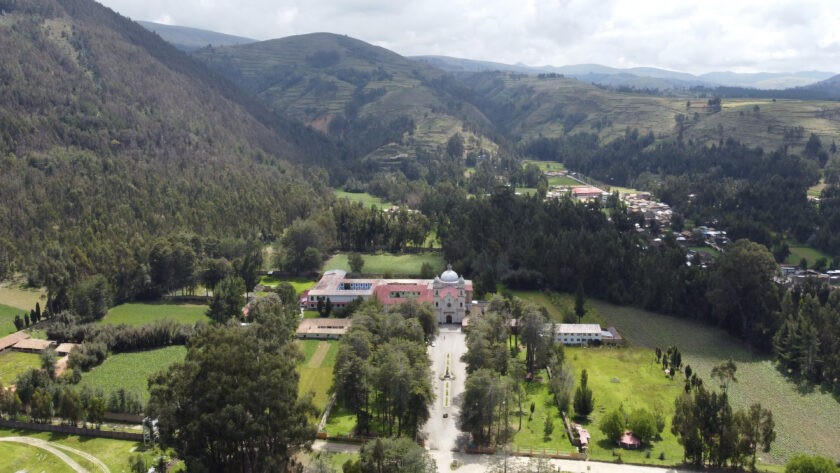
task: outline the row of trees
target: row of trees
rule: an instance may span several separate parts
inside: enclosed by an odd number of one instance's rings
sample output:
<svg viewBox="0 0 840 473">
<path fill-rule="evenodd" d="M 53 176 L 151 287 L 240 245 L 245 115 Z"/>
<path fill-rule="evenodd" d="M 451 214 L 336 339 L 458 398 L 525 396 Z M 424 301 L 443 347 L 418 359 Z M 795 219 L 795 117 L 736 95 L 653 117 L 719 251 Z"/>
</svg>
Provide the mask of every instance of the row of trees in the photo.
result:
<svg viewBox="0 0 840 473">
<path fill-rule="evenodd" d="M 341 341 L 333 372 L 333 385 L 340 404 L 356 415 L 356 433 L 365 434 L 375 431 L 382 435 L 414 435 L 429 417 L 429 405 L 434 399 L 426 344 L 435 338 L 437 331 L 437 322 L 432 309 L 428 304 L 419 305 L 411 301 L 387 310 L 382 308 L 377 301 L 372 299 L 363 303 L 353 316 L 353 324 Z"/>
<path fill-rule="evenodd" d="M 503 442 L 514 434 L 508 418 L 514 413 L 519 419 L 518 429 L 522 429 L 522 417 L 524 413 L 522 402 L 522 382 L 531 378 L 544 367 L 550 367 L 552 374 L 550 385 L 557 399 L 558 407 L 562 410 L 567 410 L 571 400 L 572 377 L 563 367 L 564 352 L 561 345 L 554 345 L 553 325 L 548 323 L 546 315 L 534 306 L 516 298 L 504 299 L 495 295 L 491 300 L 485 315 L 472 321 L 466 338 L 468 351 L 461 357 L 467 366 L 467 377 L 459 427 L 472 435 L 475 442 L 482 444 Z M 545 429 L 547 437 L 554 428 L 549 414 Z M 512 319 L 516 321 L 517 334 L 512 337 L 510 329 Z M 519 342 L 525 346 L 524 360 L 519 357 Z"/>
<path fill-rule="evenodd" d="M 429 219 L 417 211 L 410 211 L 404 207 L 392 212 L 386 212 L 373 206 L 365 207 L 361 202 L 352 202 L 346 199 L 339 199 L 332 205 L 332 212 L 335 223 L 336 241 L 339 248 L 343 250 L 360 251 L 367 251 L 385 249 L 392 251 L 402 251 L 409 245 L 422 248 L 431 229 L 431 225 Z"/>
<path fill-rule="evenodd" d="M 684 461 L 691 463 L 721 468 L 729 465 L 739 468 L 745 466 L 755 469 L 758 449 L 768 452 L 775 438 L 774 423 L 772 413 L 757 403 L 745 411 L 741 409 L 733 412 L 726 392 L 710 392 L 700 383 L 676 399 L 671 431 L 684 448 Z"/>
</svg>

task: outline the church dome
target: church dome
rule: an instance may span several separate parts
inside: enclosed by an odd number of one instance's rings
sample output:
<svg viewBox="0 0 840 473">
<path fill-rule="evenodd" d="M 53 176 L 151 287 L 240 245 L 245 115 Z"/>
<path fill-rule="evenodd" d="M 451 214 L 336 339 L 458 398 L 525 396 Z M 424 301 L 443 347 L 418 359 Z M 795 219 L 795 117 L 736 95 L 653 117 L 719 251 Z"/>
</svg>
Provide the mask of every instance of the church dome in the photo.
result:
<svg viewBox="0 0 840 473">
<path fill-rule="evenodd" d="M 459 281 L 459 275 L 452 269 L 450 264 L 447 270 L 441 274 L 440 279 L 443 282 L 453 283 Z"/>
</svg>

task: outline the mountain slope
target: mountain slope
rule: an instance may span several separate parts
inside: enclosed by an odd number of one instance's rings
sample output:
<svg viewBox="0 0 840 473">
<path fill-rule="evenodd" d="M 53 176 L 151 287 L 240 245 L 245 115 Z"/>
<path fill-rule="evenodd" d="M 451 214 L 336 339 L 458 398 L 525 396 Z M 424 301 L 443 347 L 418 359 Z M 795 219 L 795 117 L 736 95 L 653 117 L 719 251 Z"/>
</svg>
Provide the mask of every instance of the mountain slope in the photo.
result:
<svg viewBox="0 0 840 473">
<path fill-rule="evenodd" d="M 144 28 L 89 0 L 35 0 L 8 10 L 0 25 L 0 47 L 4 52 L 0 67 L 0 242 L 15 257 L 5 268 L 33 270 L 46 261 L 67 260 L 84 272 L 122 271 L 143 266 L 143 262 L 124 263 L 145 249 L 154 238 L 184 231 L 210 236 L 254 237 L 271 235 L 318 203 L 320 194 L 314 194 L 288 161 L 306 161 L 330 148 L 323 137 L 274 115 L 241 94 L 234 86 Z M 275 199 L 275 205 L 265 205 L 267 194 Z"/>
<path fill-rule="evenodd" d="M 835 76 L 817 83 L 802 88 L 802 89 L 817 92 L 825 95 L 834 99 L 840 99 L 840 75 L 835 75 Z"/>
<path fill-rule="evenodd" d="M 136 22 L 145 28 L 158 34 L 166 41 L 183 51 L 190 52 L 209 45 L 218 46 L 223 46 L 245 44 L 256 42 L 256 40 L 248 38 L 220 33 L 201 29 L 179 26 L 168 25 L 145 21 Z"/>
<path fill-rule="evenodd" d="M 480 96 L 485 97 L 495 108 L 484 110 L 508 135 L 528 139 L 542 136 L 550 137 L 584 132 L 597 134 L 603 141 L 609 141 L 624 134 L 627 128 L 636 128 L 642 133 L 653 133 L 658 140 L 676 139 L 680 132 L 677 117 L 682 116 L 682 137 L 705 143 L 715 143 L 722 139 L 733 138 L 750 145 L 774 149 L 784 144 L 796 147 L 803 146 L 811 133 L 817 133 L 825 144 L 840 139 L 840 103 L 827 101 L 780 100 L 767 98 L 747 99 L 724 99 L 720 110 L 710 107 L 706 99 L 661 97 L 608 91 L 590 84 L 563 77 L 541 77 L 509 72 L 483 72 L 461 77 Z"/>
<path fill-rule="evenodd" d="M 325 33 L 315 33 L 238 46 L 201 49 L 192 54 L 248 91 L 261 98 L 272 108 L 345 140 L 359 154 L 386 159 L 401 155 L 412 155 L 419 150 L 434 151 L 455 132 L 466 134 L 468 151 L 495 147 L 485 132 L 493 126 L 471 102 L 471 91 L 442 71 L 403 57 L 390 51 L 348 37 Z"/>
<path fill-rule="evenodd" d="M 698 75 L 650 67 L 616 68 L 595 64 L 588 64 L 557 66 L 542 66 L 536 67 L 519 64 L 512 65 L 500 63 L 440 56 L 417 56 L 412 58 L 429 64 L 446 71 L 457 73 L 491 71 L 512 71 L 530 74 L 555 73 L 586 82 L 613 87 L 626 87 L 658 89 L 686 88 L 696 86 L 705 86 L 709 87 L 722 86 L 777 90 L 808 85 L 831 77 L 833 73 L 821 71 L 802 71 L 787 73 L 752 73 L 714 72 Z"/>
</svg>

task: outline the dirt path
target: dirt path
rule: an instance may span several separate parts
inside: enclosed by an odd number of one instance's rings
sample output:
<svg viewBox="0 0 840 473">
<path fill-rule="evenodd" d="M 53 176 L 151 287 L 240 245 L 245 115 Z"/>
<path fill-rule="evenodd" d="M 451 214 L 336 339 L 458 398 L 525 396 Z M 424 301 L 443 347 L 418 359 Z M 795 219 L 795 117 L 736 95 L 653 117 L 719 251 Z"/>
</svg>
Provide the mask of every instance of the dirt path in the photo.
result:
<svg viewBox="0 0 840 473">
<path fill-rule="evenodd" d="M 313 355 L 307 364 L 307 367 L 311 367 L 315 368 L 320 367 L 325 358 L 328 353 L 330 348 L 330 344 L 326 342 L 319 342 L 319 343 Z"/>
<path fill-rule="evenodd" d="M 19 443 L 42 449 L 51 453 L 66 463 L 70 468 L 79 473 L 90 473 L 90 472 L 64 453 L 55 447 L 54 444 L 38 439 L 26 437 L 5 437 L 0 439 L 0 441 Z"/>
<path fill-rule="evenodd" d="M 89 461 L 98 467 L 104 473 L 110 473 L 109 468 L 101 461 L 96 457 L 86 452 L 70 447 L 57 443 L 49 443 L 54 447 L 64 450 L 79 456 Z"/>
</svg>

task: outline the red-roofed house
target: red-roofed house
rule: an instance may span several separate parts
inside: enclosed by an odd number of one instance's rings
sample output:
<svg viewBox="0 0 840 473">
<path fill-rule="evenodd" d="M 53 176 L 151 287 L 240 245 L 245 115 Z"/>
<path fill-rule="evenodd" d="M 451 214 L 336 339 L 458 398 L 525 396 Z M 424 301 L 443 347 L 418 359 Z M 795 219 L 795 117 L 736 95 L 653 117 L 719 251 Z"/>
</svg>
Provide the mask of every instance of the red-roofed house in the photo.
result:
<svg viewBox="0 0 840 473">
<path fill-rule="evenodd" d="M 577 199 L 582 200 L 600 199 L 604 196 L 605 192 L 597 187 L 587 186 L 577 186 L 572 188 L 572 196 Z"/>
<path fill-rule="evenodd" d="M 641 441 L 630 431 L 626 431 L 618 443 L 621 448 L 628 449 L 637 449 L 641 447 Z"/>
</svg>

